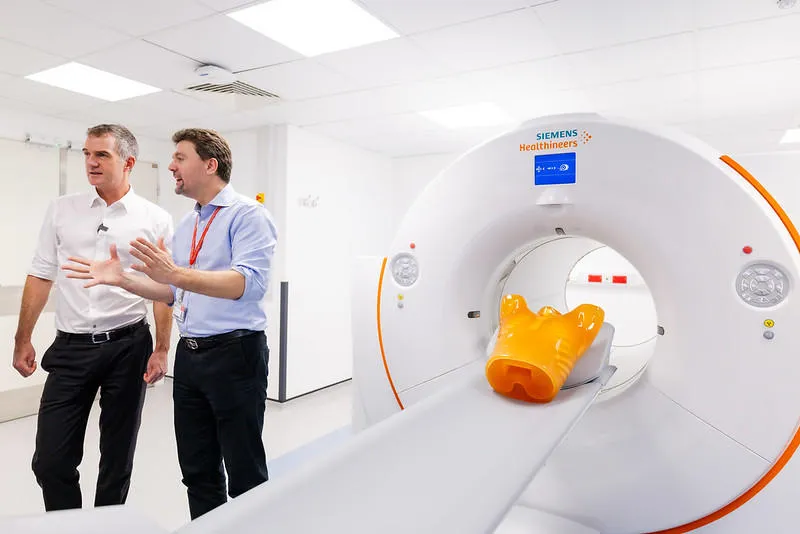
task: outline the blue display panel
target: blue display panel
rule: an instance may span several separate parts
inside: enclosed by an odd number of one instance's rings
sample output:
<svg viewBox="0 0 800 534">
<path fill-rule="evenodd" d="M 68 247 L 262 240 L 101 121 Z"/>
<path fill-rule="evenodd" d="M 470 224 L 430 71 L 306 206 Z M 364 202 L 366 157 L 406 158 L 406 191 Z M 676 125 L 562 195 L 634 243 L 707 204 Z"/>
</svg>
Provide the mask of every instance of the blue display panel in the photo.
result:
<svg viewBox="0 0 800 534">
<path fill-rule="evenodd" d="M 564 153 L 540 155 L 536 155 L 534 163 L 535 177 L 535 186 L 546 185 L 551 185 L 572 184 L 576 183 L 576 152 Z"/>
</svg>

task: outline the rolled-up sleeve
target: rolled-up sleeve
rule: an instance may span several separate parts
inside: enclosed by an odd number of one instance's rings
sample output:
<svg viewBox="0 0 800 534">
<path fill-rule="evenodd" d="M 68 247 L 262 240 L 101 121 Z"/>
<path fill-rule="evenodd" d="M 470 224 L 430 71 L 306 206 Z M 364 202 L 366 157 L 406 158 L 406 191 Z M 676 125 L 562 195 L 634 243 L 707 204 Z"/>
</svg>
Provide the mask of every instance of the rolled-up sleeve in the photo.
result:
<svg viewBox="0 0 800 534">
<path fill-rule="evenodd" d="M 48 208 L 43 222 L 40 229 L 37 245 L 28 273 L 29 274 L 38 278 L 54 281 L 57 277 L 58 271 L 57 234 L 56 229 L 57 201 L 52 201 Z"/>
<path fill-rule="evenodd" d="M 258 301 L 265 297 L 270 280 L 270 272 L 277 240 L 277 231 L 269 213 L 265 207 L 258 205 L 248 207 L 236 219 L 231 228 L 232 269 L 242 274 L 245 279 L 245 289 L 239 300 L 244 301 Z"/>
</svg>

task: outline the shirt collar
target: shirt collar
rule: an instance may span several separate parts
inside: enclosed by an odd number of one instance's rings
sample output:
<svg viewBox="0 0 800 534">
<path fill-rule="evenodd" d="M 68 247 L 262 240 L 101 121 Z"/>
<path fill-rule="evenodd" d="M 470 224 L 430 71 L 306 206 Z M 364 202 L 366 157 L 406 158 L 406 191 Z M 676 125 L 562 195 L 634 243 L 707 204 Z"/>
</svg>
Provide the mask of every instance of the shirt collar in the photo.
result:
<svg viewBox="0 0 800 534">
<path fill-rule="evenodd" d="M 131 201 L 132 201 L 135 195 L 133 186 L 131 184 L 127 193 L 114 204 L 120 204 L 126 211 L 129 209 Z M 93 187 L 91 190 L 89 207 L 94 207 L 96 203 L 100 202 L 104 203 L 105 202 L 99 195 L 96 188 Z"/>
<path fill-rule="evenodd" d="M 195 206 L 195 211 L 200 212 L 204 208 L 209 211 L 211 206 L 227 207 L 233 205 L 236 199 L 236 192 L 230 184 L 227 184 L 209 203 L 207 206 L 203 207 L 196 203 Z"/>
</svg>

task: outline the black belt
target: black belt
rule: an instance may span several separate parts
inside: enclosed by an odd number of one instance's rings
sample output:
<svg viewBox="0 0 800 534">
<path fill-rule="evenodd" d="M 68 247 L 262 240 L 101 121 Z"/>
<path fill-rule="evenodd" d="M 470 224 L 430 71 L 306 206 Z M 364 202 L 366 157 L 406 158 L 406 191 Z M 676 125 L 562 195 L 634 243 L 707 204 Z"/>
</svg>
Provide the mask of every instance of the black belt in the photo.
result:
<svg viewBox="0 0 800 534">
<path fill-rule="evenodd" d="M 68 333 L 61 331 L 57 331 L 56 337 L 72 342 L 81 342 L 99 344 L 118 340 L 128 336 L 140 328 L 148 325 L 146 319 L 142 319 L 136 323 L 110 331 L 87 334 Z"/>
<path fill-rule="evenodd" d="M 222 342 L 258 333 L 257 331 L 242 329 L 221 334 L 204 337 L 197 337 L 193 338 L 185 337 L 181 337 L 181 342 L 183 342 L 188 349 L 195 350 L 201 350 L 215 346 Z"/>
</svg>

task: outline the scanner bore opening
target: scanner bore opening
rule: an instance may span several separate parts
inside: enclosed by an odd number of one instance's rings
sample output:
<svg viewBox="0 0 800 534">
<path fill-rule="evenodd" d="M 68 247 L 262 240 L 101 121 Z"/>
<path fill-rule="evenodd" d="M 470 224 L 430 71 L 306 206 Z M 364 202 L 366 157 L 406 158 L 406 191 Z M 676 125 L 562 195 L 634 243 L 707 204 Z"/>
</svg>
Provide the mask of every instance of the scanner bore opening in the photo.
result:
<svg viewBox="0 0 800 534">
<path fill-rule="evenodd" d="M 536 241 L 515 255 L 498 282 L 493 314 L 492 330 L 493 334 L 487 354 L 493 349 L 499 323 L 499 304 L 503 295 L 514 293 L 522 295 L 533 312 L 548 304 L 565 313 L 582 303 L 596 304 L 604 309 L 607 322 L 614 326 L 615 332 L 609 363 L 617 367 L 617 371 L 602 391 L 599 400 L 608 399 L 621 393 L 634 384 L 644 371 L 655 350 L 659 330 L 655 304 L 650 291 L 643 277 L 625 257 L 605 244 L 586 237 L 562 234 Z M 599 282 L 595 282 L 597 274 L 602 278 Z"/>
</svg>

